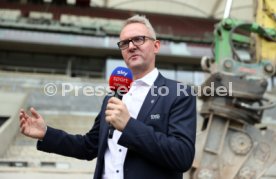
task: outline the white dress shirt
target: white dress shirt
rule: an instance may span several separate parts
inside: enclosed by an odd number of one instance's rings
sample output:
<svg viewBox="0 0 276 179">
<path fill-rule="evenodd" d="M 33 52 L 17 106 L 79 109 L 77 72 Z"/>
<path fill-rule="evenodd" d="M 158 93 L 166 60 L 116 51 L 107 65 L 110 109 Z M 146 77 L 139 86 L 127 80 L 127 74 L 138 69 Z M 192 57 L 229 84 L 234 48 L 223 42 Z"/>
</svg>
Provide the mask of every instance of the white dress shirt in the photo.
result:
<svg viewBox="0 0 276 179">
<path fill-rule="evenodd" d="M 102 179 L 122 179 L 124 178 L 123 173 L 124 173 L 123 169 L 124 161 L 126 156 L 127 150 L 128 149 L 124 147 L 118 144 L 117 144 L 119 139 L 121 135 L 121 132 L 117 130 L 114 130 L 113 138 L 109 139 L 108 137 L 108 145 L 104 158 L 105 162 L 103 174 Z M 135 119 L 136 119 L 143 103 L 151 87 L 156 79 L 158 75 L 158 71 L 156 68 L 142 78 L 134 81 L 128 93 L 127 93 L 123 96 L 122 100 L 126 105 L 131 117 Z"/>
</svg>

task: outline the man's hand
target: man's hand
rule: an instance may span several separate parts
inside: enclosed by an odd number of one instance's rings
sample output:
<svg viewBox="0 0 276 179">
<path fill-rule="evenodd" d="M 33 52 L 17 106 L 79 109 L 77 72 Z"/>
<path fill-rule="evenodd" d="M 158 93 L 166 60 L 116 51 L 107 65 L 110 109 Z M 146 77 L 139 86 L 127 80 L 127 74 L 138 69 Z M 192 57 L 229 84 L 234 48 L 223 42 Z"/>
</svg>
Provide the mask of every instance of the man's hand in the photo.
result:
<svg viewBox="0 0 276 179">
<path fill-rule="evenodd" d="M 30 137 L 41 140 L 44 138 L 46 131 L 47 126 L 44 120 L 40 114 L 33 108 L 31 108 L 30 111 L 31 112 L 31 116 L 26 113 L 22 108 L 20 111 L 19 117 L 20 125 L 20 129 L 21 133 L 29 137 Z"/>
<path fill-rule="evenodd" d="M 126 106 L 120 99 L 113 97 L 109 99 L 105 113 L 106 117 L 106 121 L 110 124 L 115 128 L 120 131 L 122 131 L 125 127 L 130 118 L 130 115 Z"/>
</svg>

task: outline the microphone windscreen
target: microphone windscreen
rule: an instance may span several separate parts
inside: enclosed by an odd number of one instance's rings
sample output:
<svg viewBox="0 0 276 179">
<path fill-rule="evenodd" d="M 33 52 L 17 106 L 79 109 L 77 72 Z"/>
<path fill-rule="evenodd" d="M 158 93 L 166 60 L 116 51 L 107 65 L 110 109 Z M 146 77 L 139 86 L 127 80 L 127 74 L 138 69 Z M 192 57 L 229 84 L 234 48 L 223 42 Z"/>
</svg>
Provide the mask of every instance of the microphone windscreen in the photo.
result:
<svg viewBox="0 0 276 179">
<path fill-rule="evenodd" d="M 123 93 L 127 93 L 133 80 L 133 78 L 131 70 L 125 67 L 118 67 L 114 69 L 111 75 L 109 80 L 109 84 L 110 90 L 117 92 L 119 91 Z"/>
</svg>

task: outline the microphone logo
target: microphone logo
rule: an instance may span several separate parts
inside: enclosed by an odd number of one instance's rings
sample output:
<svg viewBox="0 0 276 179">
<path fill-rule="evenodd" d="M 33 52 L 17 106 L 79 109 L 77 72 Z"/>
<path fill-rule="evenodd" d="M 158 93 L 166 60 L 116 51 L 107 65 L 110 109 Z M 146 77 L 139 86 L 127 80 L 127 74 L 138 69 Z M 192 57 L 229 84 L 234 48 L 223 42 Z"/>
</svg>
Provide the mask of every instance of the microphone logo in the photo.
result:
<svg viewBox="0 0 276 179">
<path fill-rule="evenodd" d="M 127 93 L 130 88 L 131 84 L 133 80 L 131 79 L 133 78 L 130 69 L 123 67 L 116 67 L 118 68 L 114 69 L 111 75 L 109 80 L 109 84 L 110 90 L 115 91 L 113 92 L 123 94 Z"/>
</svg>

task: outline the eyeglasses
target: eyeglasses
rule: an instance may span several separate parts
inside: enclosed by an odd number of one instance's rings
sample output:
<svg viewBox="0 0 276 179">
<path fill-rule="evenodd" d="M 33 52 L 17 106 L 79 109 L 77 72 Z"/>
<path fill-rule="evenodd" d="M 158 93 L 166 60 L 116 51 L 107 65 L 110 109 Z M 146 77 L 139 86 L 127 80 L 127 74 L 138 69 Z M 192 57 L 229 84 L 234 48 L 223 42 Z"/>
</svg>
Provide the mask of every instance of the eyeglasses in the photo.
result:
<svg viewBox="0 0 276 179">
<path fill-rule="evenodd" d="M 123 50 L 129 47 L 129 43 L 131 42 L 134 44 L 132 45 L 139 46 L 145 43 L 146 38 L 147 39 L 155 41 L 155 39 L 151 37 L 143 36 L 136 36 L 132 38 L 127 40 L 119 41 L 117 44 L 120 49 Z"/>
</svg>

